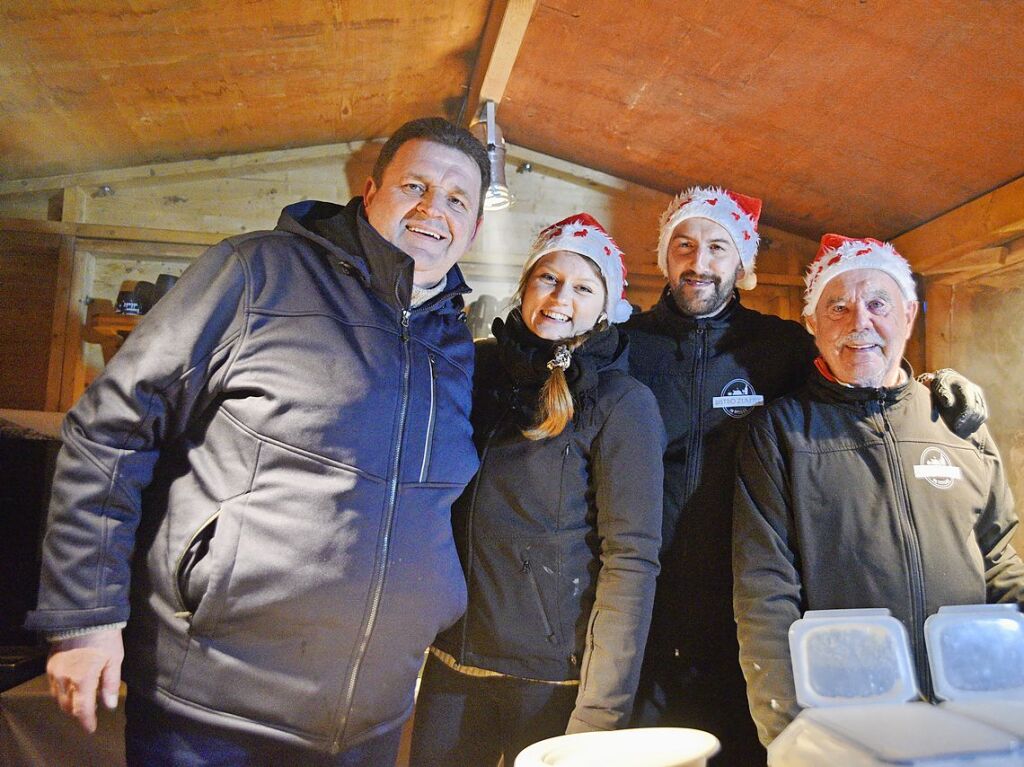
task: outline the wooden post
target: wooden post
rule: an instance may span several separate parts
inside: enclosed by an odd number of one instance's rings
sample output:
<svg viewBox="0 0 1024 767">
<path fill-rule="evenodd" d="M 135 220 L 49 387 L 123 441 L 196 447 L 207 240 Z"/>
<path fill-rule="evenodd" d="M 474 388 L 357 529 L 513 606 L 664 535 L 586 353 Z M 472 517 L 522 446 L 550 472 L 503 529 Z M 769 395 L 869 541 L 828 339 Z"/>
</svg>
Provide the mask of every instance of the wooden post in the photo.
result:
<svg viewBox="0 0 1024 767">
<path fill-rule="evenodd" d="M 75 245 L 75 238 L 70 236 L 62 236 L 58 253 L 57 270 L 51 326 L 51 338 L 49 350 L 44 410 L 51 411 L 58 410 L 60 404 L 66 345 L 68 309 L 72 291 L 71 287 Z"/>
<path fill-rule="evenodd" d="M 94 259 L 92 255 L 78 251 L 72 237 L 72 272 L 66 305 L 65 339 L 58 410 L 69 410 L 85 389 L 85 372 L 83 358 L 83 326 L 87 315 L 86 296 L 87 287 L 91 281 L 90 274 Z"/>
<path fill-rule="evenodd" d="M 932 371 L 952 365 L 952 319 L 954 290 L 953 286 L 943 284 L 933 279 L 927 279 L 925 283 L 925 302 L 926 310 L 921 318 L 925 328 L 925 366 L 927 370 Z"/>
</svg>

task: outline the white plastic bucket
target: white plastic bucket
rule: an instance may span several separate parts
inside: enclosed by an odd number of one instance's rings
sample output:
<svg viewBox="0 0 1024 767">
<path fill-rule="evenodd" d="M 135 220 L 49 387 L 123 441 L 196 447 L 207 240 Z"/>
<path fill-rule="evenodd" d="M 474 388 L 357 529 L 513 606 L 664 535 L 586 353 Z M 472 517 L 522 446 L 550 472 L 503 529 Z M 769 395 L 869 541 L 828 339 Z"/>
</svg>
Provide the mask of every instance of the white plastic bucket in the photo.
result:
<svg viewBox="0 0 1024 767">
<path fill-rule="evenodd" d="M 697 729 L 664 727 L 666 728 L 641 728 L 581 733 L 553 737 L 532 745 L 522 751 L 516 759 L 514 767 L 705 767 L 708 758 L 719 752 L 720 743 L 714 735 Z"/>
</svg>

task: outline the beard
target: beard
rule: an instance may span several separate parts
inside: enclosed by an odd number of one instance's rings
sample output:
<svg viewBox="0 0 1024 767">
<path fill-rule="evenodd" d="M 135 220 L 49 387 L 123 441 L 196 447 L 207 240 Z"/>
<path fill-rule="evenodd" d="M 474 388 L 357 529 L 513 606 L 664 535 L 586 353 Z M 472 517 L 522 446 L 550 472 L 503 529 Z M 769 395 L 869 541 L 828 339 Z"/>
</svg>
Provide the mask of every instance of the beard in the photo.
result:
<svg viewBox="0 0 1024 767">
<path fill-rule="evenodd" d="M 732 296 L 739 273 L 739 269 L 730 277 L 725 279 L 709 274 L 701 274 L 691 271 L 680 274 L 676 282 L 670 285 L 671 292 L 676 305 L 683 314 L 690 316 L 702 316 L 717 313 L 729 300 Z M 687 279 L 707 281 L 711 282 L 711 290 L 701 290 L 699 296 L 693 287 L 685 285 Z"/>
</svg>

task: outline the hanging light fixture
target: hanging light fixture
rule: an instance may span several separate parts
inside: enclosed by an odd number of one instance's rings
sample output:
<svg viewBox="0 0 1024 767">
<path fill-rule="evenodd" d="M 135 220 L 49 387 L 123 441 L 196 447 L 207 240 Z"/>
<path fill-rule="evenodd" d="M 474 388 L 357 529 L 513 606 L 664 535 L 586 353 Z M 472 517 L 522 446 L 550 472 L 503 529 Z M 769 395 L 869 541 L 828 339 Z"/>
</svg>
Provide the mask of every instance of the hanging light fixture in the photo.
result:
<svg viewBox="0 0 1024 767">
<path fill-rule="evenodd" d="M 502 132 L 495 119 L 495 102 L 486 99 L 481 106 L 479 113 L 470 126 L 471 132 L 483 143 L 486 148 L 490 164 L 491 182 L 485 193 L 483 209 L 490 211 L 506 209 L 511 205 L 514 199 L 508 187 L 505 174 L 505 144 Z"/>
</svg>

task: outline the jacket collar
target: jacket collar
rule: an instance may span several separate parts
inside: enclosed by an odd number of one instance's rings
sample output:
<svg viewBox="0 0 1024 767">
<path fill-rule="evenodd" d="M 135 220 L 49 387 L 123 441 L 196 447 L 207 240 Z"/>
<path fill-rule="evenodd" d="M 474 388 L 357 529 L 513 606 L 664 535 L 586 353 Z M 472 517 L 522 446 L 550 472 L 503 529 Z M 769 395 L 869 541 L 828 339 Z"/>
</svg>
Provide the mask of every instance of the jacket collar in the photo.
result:
<svg viewBox="0 0 1024 767">
<path fill-rule="evenodd" d="M 906 399 L 912 395 L 916 385 L 912 368 L 907 360 L 903 359 L 900 366 L 907 374 L 907 381 L 894 387 L 856 387 L 843 384 L 823 374 L 816 364 L 809 380 L 809 386 L 816 395 L 825 401 L 859 403 L 874 401 L 890 404 Z"/>
<path fill-rule="evenodd" d="M 367 220 L 362 198 L 356 196 L 346 205 L 311 200 L 289 205 L 282 212 L 276 228 L 297 234 L 318 244 L 324 251 L 335 269 L 356 276 L 385 302 L 397 309 L 409 310 L 414 268 L 413 259 L 379 234 Z M 447 272 L 445 288 L 441 293 L 425 303 L 420 309 L 432 308 L 444 304 L 460 312 L 463 300 L 457 296 L 470 291 L 459 268 L 456 264 Z"/>
</svg>

